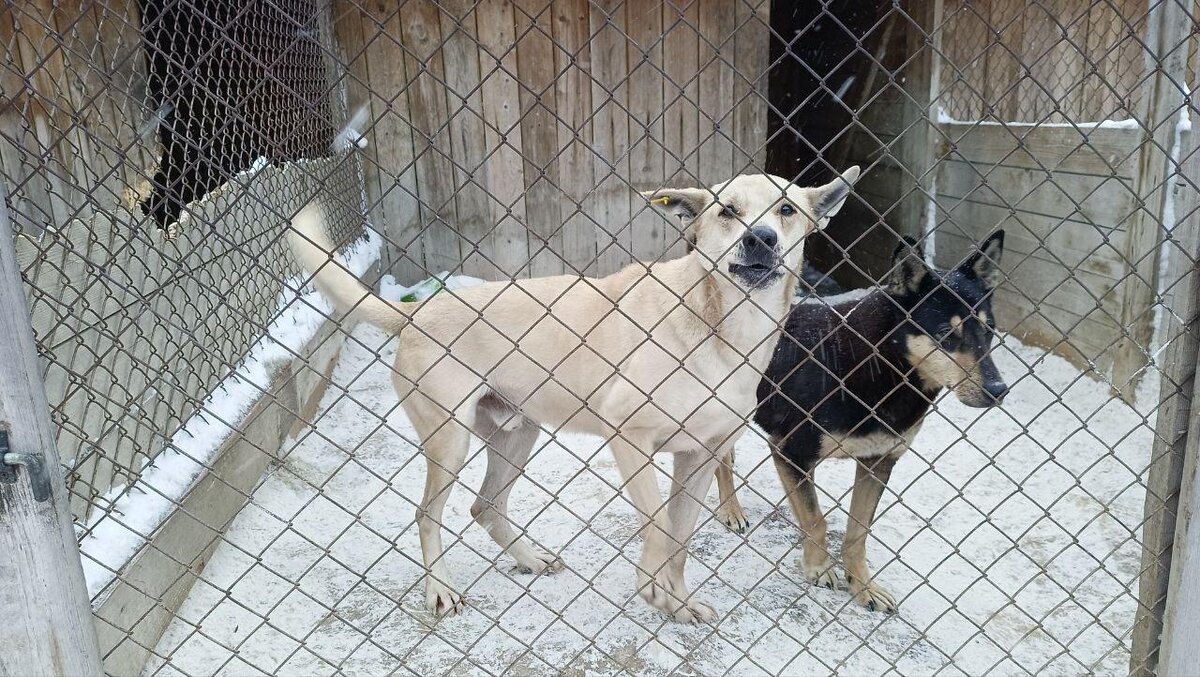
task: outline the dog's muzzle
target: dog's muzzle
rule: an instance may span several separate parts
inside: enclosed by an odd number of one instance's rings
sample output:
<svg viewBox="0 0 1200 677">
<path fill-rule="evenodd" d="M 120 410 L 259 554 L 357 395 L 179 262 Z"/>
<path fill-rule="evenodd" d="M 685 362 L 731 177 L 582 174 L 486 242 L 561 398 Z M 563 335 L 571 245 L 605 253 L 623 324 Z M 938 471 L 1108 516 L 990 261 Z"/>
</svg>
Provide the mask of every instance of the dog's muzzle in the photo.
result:
<svg viewBox="0 0 1200 677">
<path fill-rule="evenodd" d="M 751 290 L 761 289 L 769 286 L 783 276 L 783 261 L 778 251 L 778 236 L 774 229 L 767 226 L 756 226 L 748 231 L 742 238 L 740 244 L 741 255 L 739 261 L 730 263 L 728 267 L 729 272 L 739 284 Z"/>
</svg>

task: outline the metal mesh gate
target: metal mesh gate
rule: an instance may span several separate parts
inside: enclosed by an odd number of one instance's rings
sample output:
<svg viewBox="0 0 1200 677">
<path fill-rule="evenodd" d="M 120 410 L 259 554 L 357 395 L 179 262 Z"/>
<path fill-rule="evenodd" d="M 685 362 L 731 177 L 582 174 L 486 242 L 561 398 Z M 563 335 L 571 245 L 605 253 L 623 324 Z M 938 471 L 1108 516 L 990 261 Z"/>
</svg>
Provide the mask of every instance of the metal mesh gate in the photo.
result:
<svg viewBox="0 0 1200 677">
<path fill-rule="evenodd" d="M 12 3 L 0 9 L 0 163 L 105 665 L 112 674 L 849 673 L 1139 673 L 1155 670 L 1182 460 L 1176 421 L 1195 371 L 1192 285 L 1197 253 L 1189 86 L 1195 76 L 1192 3 L 306 0 L 238 6 L 201 0 Z M 391 300 L 435 299 L 449 319 L 468 306 L 473 318 L 455 339 L 497 319 L 469 302 L 482 280 L 613 274 L 635 261 L 665 262 L 689 252 L 685 223 L 663 216 L 638 191 L 712 185 L 738 174 L 770 173 L 805 186 L 823 185 L 852 164 L 864 171 L 828 230 L 807 237 L 806 259 L 844 288 L 894 288 L 918 259 L 943 271 L 970 268 L 996 229 L 1005 231 L 998 287 L 991 295 L 998 340 L 987 351 L 1010 390 L 1000 407 L 973 409 L 944 389 L 919 428 L 888 431 L 907 441 L 886 488 L 865 545 L 873 579 L 898 602 L 898 612 L 862 607 L 845 591 L 809 583 L 803 541 L 818 532 L 834 561 L 860 545 L 861 515 L 851 514 L 856 465 L 831 459 L 815 474 L 822 526 L 797 527 L 795 476 L 775 472 L 770 433 L 750 424 L 735 445 L 732 484 L 741 506 L 696 496 L 701 505 L 685 580 L 716 620 L 682 626 L 642 601 L 635 580 L 645 541 L 623 473 L 607 449 L 628 437 L 573 433 L 570 426 L 516 427 L 534 436 L 531 461 L 513 486 L 506 517 L 491 523 L 495 494 L 471 507 L 485 481 L 486 446 L 474 438 L 439 524 L 446 552 L 438 558 L 468 602 L 462 615 L 440 620 L 427 609 L 419 511 L 427 467 L 410 410 L 394 390 L 397 341 L 376 328 L 349 320 L 316 291 L 293 259 L 286 225 L 309 202 L 322 204 L 341 262 Z M 533 576 L 492 540 L 498 528 L 529 538 L 562 572 Z M 565 299 L 601 283 L 568 282 L 531 312 L 556 318 Z M 862 292 L 807 298 L 805 304 L 837 305 L 847 323 Z M 673 489 L 669 454 L 659 454 L 650 474 L 665 495 Z M 940 343 L 965 320 L 947 316 L 929 339 Z M 892 257 L 905 235 L 925 258 Z M 820 431 L 849 450 L 854 431 Z M 890 336 L 859 337 L 878 356 Z M 760 214 L 721 217 L 748 228 Z M 761 302 L 747 293 L 728 315 Z M 625 272 L 631 281 L 651 269 L 639 262 Z M 858 367 L 828 376 L 845 385 Z"/>
</svg>

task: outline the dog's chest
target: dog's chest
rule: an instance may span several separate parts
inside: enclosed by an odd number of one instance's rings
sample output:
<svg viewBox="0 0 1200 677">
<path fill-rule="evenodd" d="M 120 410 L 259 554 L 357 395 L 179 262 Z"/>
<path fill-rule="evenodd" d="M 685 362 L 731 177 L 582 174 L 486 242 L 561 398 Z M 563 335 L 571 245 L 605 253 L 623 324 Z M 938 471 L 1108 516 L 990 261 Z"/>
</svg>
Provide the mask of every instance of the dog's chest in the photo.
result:
<svg viewBox="0 0 1200 677">
<path fill-rule="evenodd" d="M 611 406 L 607 416 L 610 421 L 622 421 L 620 429 L 641 434 L 657 441 L 655 446 L 658 451 L 673 452 L 721 446 L 748 422 L 757 403 L 756 388 L 770 354 L 770 346 L 749 348 L 745 358 L 735 348 L 713 337 L 712 344 L 703 346 L 682 360 L 661 355 L 631 365 L 623 371 L 634 378 L 620 383 L 606 400 Z"/>
<path fill-rule="evenodd" d="M 838 458 L 871 459 L 887 456 L 899 457 L 909 449 L 921 426 L 918 424 L 898 433 L 878 431 L 860 435 L 856 434 L 843 435 L 835 434 L 821 434 L 820 449 L 820 458 Z"/>
</svg>

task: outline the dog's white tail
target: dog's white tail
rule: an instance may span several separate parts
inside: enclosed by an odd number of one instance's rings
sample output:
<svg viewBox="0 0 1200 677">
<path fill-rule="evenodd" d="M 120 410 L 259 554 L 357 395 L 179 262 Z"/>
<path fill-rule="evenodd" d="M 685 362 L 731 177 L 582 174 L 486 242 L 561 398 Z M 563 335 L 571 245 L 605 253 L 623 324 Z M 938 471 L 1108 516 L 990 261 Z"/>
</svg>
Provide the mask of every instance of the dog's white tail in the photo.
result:
<svg viewBox="0 0 1200 677">
<path fill-rule="evenodd" d="M 340 311 L 367 322 L 393 334 L 398 333 L 409 321 L 404 311 L 410 305 L 414 311 L 417 304 L 392 303 L 376 295 L 348 270 L 344 261 L 333 252 L 334 248 L 327 238 L 322 211 L 318 203 L 310 203 L 293 220 L 289 238 L 293 252 L 301 265 L 313 275 L 316 286 Z"/>
</svg>

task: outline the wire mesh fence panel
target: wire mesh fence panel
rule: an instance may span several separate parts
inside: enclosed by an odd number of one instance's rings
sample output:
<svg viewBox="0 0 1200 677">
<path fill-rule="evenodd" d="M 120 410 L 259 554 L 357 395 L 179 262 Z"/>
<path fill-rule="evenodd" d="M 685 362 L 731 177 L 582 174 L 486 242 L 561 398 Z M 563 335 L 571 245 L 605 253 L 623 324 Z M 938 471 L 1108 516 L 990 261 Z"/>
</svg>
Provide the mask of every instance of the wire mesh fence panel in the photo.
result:
<svg viewBox="0 0 1200 677">
<path fill-rule="evenodd" d="M 1197 54 L 1189 2 L 716 2 L 353 0 L 226 3 L 204 0 L 7 4 L 0 12 L 0 161 L 89 588 L 108 671 L 115 674 L 816 673 L 1153 673 L 1167 587 L 1183 446 L 1196 355 L 1191 273 L 1197 262 L 1191 87 Z"/>
</svg>

